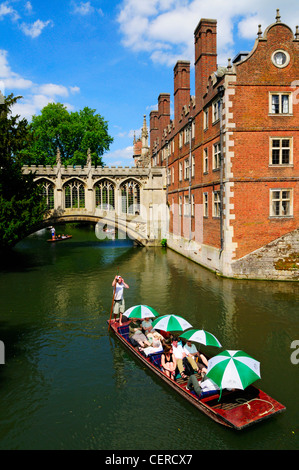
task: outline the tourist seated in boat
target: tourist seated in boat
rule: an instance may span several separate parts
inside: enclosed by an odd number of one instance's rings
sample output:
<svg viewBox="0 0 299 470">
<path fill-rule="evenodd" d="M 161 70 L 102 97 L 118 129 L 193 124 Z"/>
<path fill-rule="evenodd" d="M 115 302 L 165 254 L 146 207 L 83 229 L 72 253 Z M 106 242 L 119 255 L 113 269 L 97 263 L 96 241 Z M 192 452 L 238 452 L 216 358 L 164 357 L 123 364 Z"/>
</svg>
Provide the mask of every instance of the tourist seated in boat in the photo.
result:
<svg viewBox="0 0 299 470">
<path fill-rule="evenodd" d="M 169 377 L 173 380 L 175 379 L 175 371 L 177 366 L 177 362 L 171 346 L 165 344 L 164 349 L 164 350 L 161 356 L 161 363 L 162 371 Z"/>
<path fill-rule="evenodd" d="M 186 389 L 192 391 L 193 389 L 195 393 L 200 397 L 202 393 L 207 394 L 207 392 L 212 393 L 216 393 L 219 391 L 219 387 L 210 379 L 206 379 L 208 378 L 198 380 L 194 374 L 191 374 L 189 378 L 187 384 Z"/>
<path fill-rule="evenodd" d="M 161 342 L 159 338 L 156 338 L 154 336 L 150 346 L 148 347 L 143 348 L 142 350 L 146 356 L 150 355 L 151 354 L 156 354 L 160 352 L 163 352 L 163 347 Z"/>
<path fill-rule="evenodd" d="M 193 368 L 194 372 L 199 372 L 199 369 L 191 354 L 185 351 L 182 345 L 178 343 L 178 338 L 174 336 L 172 343 L 173 352 L 176 359 L 178 369 L 182 378 L 187 378 L 185 371 L 184 363 L 183 362 L 184 358 L 186 358 L 191 366 Z"/>
<path fill-rule="evenodd" d="M 184 346 L 184 350 L 187 354 L 189 353 L 193 358 L 196 362 L 198 367 L 202 374 L 202 375 L 207 373 L 208 361 L 204 355 L 199 351 L 198 351 L 196 347 L 191 341 L 187 341 L 185 345 Z"/>
<path fill-rule="evenodd" d="M 142 327 L 145 335 L 146 335 L 147 337 L 150 332 L 155 332 L 155 331 L 152 326 L 152 320 L 148 317 L 144 319 L 141 324 Z"/>
<path fill-rule="evenodd" d="M 152 321 L 150 318 L 146 318 L 142 321 L 141 325 L 144 333 L 150 341 L 153 341 L 153 338 L 161 340 L 165 339 L 163 337 L 163 336 L 154 329 L 153 329 L 152 325 Z"/>
<path fill-rule="evenodd" d="M 136 318 L 132 318 L 132 320 L 129 325 L 129 336 L 130 340 L 132 339 L 138 343 L 142 348 L 146 346 L 150 346 L 150 343 L 146 337 L 142 332 L 142 328 L 140 324 Z"/>
</svg>

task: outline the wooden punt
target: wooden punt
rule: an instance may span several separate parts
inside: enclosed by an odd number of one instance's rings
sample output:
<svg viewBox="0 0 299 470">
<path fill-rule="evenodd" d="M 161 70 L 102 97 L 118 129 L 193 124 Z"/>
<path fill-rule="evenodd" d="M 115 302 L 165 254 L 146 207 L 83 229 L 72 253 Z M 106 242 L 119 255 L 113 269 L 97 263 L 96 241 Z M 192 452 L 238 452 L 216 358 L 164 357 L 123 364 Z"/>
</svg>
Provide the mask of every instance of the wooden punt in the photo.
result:
<svg viewBox="0 0 299 470">
<path fill-rule="evenodd" d="M 110 322 L 110 329 L 123 344 L 144 364 L 180 395 L 197 408 L 216 422 L 227 427 L 237 430 L 242 430 L 247 427 L 262 421 L 284 411 L 286 407 L 274 399 L 261 390 L 252 385 L 248 386 L 245 390 L 237 390 L 233 391 L 223 390 L 219 401 L 219 391 L 215 391 L 203 392 L 199 398 L 194 391 L 186 390 L 187 380 L 182 378 L 173 381 L 163 373 L 159 366 L 159 360 L 161 357 L 161 353 L 145 356 L 130 343 L 128 330 L 130 322 L 124 323 L 120 327 L 118 321 L 112 322 L 108 321 L 108 326 Z"/>
<path fill-rule="evenodd" d="M 54 239 L 48 239 L 47 242 L 51 242 L 53 243 L 66 240 L 72 238 L 72 235 L 67 235 L 63 237 L 57 237 Z"/>
</svg>

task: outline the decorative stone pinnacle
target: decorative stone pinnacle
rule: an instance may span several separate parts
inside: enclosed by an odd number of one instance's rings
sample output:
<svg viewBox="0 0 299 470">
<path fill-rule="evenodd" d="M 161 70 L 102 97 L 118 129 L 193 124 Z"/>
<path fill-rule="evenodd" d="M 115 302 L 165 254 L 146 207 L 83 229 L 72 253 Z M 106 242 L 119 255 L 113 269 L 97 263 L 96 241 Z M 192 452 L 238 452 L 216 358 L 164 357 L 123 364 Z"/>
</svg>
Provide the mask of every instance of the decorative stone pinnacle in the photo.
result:
<svg viewBox="0 0 299 470">
<path fill-rule="evenodd" d="M 277 14 L 276 16 L 276 20 L 277 24 L 279 22 L 281 22 L 281 18 L 279 9 L 276 10 Z"/>
<path fill-rule="evenodd" d="M 299 38 L 299 26 L 296 26 L 296 28 L 295 39 L 298 40 Z"/>
<path fill-rule="evenodd" d="M 228 58 L 228 62 L 227 69 L 230 70 L 232 69 L 231 60 L 231 58 Z"/>
<path fill-rule="evenodd" d="M 258 31 L 257 36 L 260 37 L 262 36 L 261 24 L 259 24 L 258 27 Z"/>
</svg>

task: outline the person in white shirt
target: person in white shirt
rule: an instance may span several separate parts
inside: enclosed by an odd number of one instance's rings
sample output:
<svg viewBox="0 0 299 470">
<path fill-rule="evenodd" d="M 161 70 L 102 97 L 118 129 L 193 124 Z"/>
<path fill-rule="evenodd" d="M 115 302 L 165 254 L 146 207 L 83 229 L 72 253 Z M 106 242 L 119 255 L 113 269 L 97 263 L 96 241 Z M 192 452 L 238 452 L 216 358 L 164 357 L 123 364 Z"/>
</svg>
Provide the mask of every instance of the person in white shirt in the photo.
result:
<svg viewBox="0 0 299 470">
<path fill-rule="evenodd" d="M 173 353 L 176 359 L 177 365 L 177 366 L 182 377 L 183 378 L 187 378 L 186 374 L 184 372 L 184 367 L 183 360 L 186 356 L 195 373 L 196 372 L 200 370 L 199 369 L 191 354 L 184 350 L 183 346 L 180 344 L 178 344 L 178 338 L 174 337 L 172 343 Z"/>
<path fill-rule="evenodd" d="M 114 279 L 111 286 L 115 288 L 114 295 L 113 312 L 114 316 L 114 320 L 115 322 L 118 314 L 119 314 L 119 324 L 122 325 L 122 314 L 124 313 L 125 309 L 124 292 L 124 288 L 128 288 L 130 287 L 126 284 L 121 276 L 117 275 Z"/>
<path fill-rule="evenodd" d="M 198 367 L 201 371 L 202 375 L 207 373 L 208 361 L 204 355 L 198 351 L 195 345 L 190 342 L 192 341 L 187 341 L 184 347 L 184 351 L 187 353 L 191 354 L 194 359 L 198 358 Z"/>
</svg>

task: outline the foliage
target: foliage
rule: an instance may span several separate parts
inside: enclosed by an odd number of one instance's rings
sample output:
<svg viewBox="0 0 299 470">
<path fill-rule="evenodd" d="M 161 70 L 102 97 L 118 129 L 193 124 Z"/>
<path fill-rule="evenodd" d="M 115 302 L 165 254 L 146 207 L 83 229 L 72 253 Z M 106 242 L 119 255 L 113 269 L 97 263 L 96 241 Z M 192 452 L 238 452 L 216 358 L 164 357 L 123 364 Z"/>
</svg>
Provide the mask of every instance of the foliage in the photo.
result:
<svg viewBox="0 0 299 470">
<path fill-rule="evenodd" d="M 161 241 L 161 246 L 163 247 L 167 247 L 167 239 L 165 238 L 164 237 Z"/>
<path fill-rule="evenodd" d="M 32 143 L 27 149 L 22 152 L 23 159 L 23 163 L 30 165 L 34 164 L 39 165 L 56 165 L 57 148 L 59 148 L 62 164 L 69 165 L 86 165 L 87 155 L 89 149 L 91 153 L 92 163 L 97 166 L 103 166 L 102 156 L 105 151 L 109 150 L 109 147 L 113 140 L 108 133 L 108 124 L 101 115 L 95 114 L 95 110 L 86 107 L 78 112 L 69 112 L 63 104 L 59 103 L 50 103 L 43 108 L 40 115 L 32 117 L 32 122 L 29 126 L 29 130 L 32 137 Z"/>
<path fill-rule="evenodd" d="M 30 142 L 31 137 L 28 131 L 28 123 L 26 119 L 19 120 L 20 116 L 11 116 L 13 106 L 20 97 L 14 97 L 12 94 L 5 98 L 4 103 L 0 105 L 0 133 L 1 137 L 0 142 L 0 248 L 5 248 L 14 246 L 17 242 L 27 234 L 29 229 L 36 224 L 42 221 L 47 209 L 42 192 L 42 188 L 34 183 L 34 176 L 31 174 L 25 176 L 22 172 L 22 163 L 20 157 L 20 153 Z"/>
</svg>

